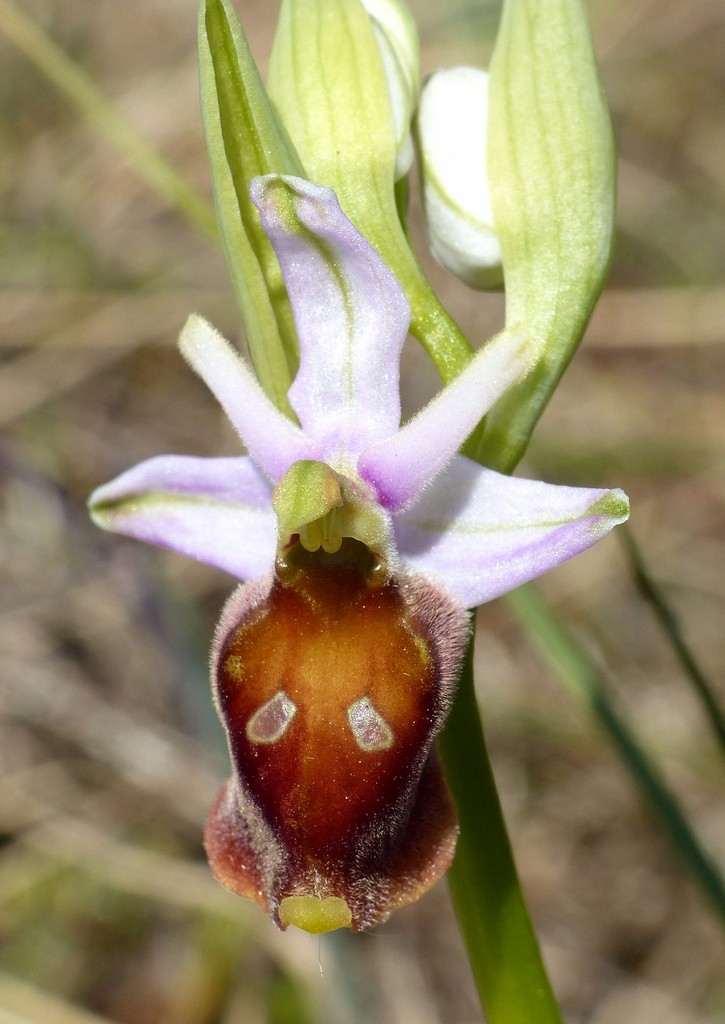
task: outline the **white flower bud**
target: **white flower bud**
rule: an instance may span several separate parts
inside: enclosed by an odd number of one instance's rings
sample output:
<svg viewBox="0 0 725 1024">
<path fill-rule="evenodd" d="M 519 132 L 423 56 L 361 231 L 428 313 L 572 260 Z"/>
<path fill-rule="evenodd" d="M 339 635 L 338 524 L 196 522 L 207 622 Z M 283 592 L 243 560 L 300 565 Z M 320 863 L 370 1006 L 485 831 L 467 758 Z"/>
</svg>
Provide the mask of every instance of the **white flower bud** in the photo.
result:
<svg viewBox="0 0 725 1024">
<path fill-rule="evenodd" d="M 418 118 L 425 205 L 431 250 L 438 261 L 473 288 L 498 287 L 502 282 L 501 250 L 494 226 L 487 168 L 486 147 L 488 112 L 488 73 L 468 66 L 436 72 L 427 80 L 422 93 Z"/>
</svg>

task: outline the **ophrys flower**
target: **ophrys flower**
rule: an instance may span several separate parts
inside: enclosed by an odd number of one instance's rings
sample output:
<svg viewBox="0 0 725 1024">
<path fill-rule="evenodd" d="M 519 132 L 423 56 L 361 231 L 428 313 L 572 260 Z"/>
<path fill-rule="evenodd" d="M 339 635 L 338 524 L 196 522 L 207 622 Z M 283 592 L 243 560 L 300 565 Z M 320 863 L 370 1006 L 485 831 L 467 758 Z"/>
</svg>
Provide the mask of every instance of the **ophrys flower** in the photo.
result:
<svg viewBox="0 0 725 1024">
<path fill-rule="evenodd" d="M 532 357 L 524 333 L 504 332 L 478 353 L 464 372 L 411 421 L 400 427 L 399 360 L 409 321 L 409 306 L 392 273 L 342 212 L 333 193 L 296 178 L 271 176 L 254 180 L 252 196 L 280 262 L 300 340 L 300 367 L 288 396 L 300 424 L 285 417 L 264 394 L 246 363 L 204 320 L 192 316 L 181 335 L 180 350 L 218 398 L 250 454 L 220 460 L 166 455 L 143 463 L 96 491 L 90 502 L 98 525 L 192 555 L 247 581 L 232 595 L 219 623 L 212 656 L 212 685 L 229 740 L 234 772 L 209 817 L 206 840 L 212 868 L 224 885 L 259 902 L 278 922 L 320 932 L 344 925 L 367 929 L 430 887 L 450 863 L 455 843 L 455 815 L 433 748 L 452 697 L 467 633 L 466 609 L 491 599 L 586 548 L 627 517 L 627 500 L 621 492 L 561 487 L 499 475 L 455 453 L 497 397 L 526 372 Z"/>
</svg>

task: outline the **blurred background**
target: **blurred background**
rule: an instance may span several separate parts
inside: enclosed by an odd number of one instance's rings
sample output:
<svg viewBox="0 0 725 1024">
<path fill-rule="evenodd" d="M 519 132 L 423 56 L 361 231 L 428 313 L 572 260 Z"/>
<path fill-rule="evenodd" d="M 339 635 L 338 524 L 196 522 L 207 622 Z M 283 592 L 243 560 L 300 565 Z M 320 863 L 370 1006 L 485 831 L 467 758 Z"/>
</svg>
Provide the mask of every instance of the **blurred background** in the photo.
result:
<svg viewBox="0 0 725 1024">
<path fill-rule="evenodd" d="M 474 1024 L 482 1019 L 444 884 L 369 936 L 278 934 L 258 909 L 222 891 L 207 870 L 201 845 L 203 820 L 226 770 L 226 751 L 209 701 L 206 665 L 209 637 L 233 580 L 178 556 L 99 532 L 88 520 L 84 504 L 91 489 L 141 459 L 161 453 L 236 454 L 236 441 L 217 405 L 174 350 L 186 314 L 196 309 L 234 339 L 241 329 L 222 257 L 212 242 L 165 203 L 118 150 L 10 39 L 12 11 L 0 3 L 0 1022 L 31 1024 L 285 1024 Z M 704 670 L 725 702 L 725 627 L 725 9 L 720 0 L 594 0 L 589 9 L 620 150 L 619 226 L 611 280 L 582 348 L 539 427 L 522 471 L 556 482 L 623 486 L 632 497 L 632 534 Z M 706 899 L 585 700 L 565 684 L 504 601 L 480 609 L 478 680 L 491 753 L 523 882 L 567 1024 L 709 1024 L 725 1020 L 725 912 Z M 544 579 L 538 589 L 599 672 L 605 691 L 661 772 L 712 859 L 725 866 L 724 753 L 649 603 L 638 588 L 621 538 L 614 536 Z M 91 77 L 119 114 L 205 196 L 211 195 L 196 92 L 196 0 L 15 0 L 22 11 Z M 482 0 L 412 0 L 422 37 L 423 68 L 488 61 L 499 8 Z M 502 298 L 472 293 L 427 260 L 434 283 L 471 338 L 484 341 L 502 323 Z M 254 52 L 264 69 L 276 18 L 276 3 L 235 0 Z M 408 411 L 435 387 L 435 374 L 412 346 L 403 365 Z M 413 200 L 416 237 L 424 245 L 418 200 Z"/>
</svg>

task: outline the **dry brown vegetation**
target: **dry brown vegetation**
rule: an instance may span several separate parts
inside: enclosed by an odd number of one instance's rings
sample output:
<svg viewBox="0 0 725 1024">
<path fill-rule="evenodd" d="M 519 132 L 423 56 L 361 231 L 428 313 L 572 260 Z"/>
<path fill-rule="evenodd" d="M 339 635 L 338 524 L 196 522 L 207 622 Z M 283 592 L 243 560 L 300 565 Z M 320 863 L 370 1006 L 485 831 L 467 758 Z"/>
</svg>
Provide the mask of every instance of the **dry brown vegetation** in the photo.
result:
<svg viewBox="0 0 725 1024">
<path fill-rule="evenodd" d="M 142 458 L 163 452 L 233 453 L 236 443 L 217 406 L 174 351 L 174 339 L 189 310 L 201 311 L 231 337 L 239 337 L 239 321 L 220 252 L 158 198 L 108 140 L 93 130 L 0 33 L 0 289 L 0 560 L 0 1021 L 40 1024 L 253 1024 L 270 1021 L 400 1024 L 470 1024 L 481 1019 L 444 885 L 371 936 L 278 934 L 257 909 L 223 892 L 210 877 L 201 848 L 202 821 L 225 770 L 225 752 L 207 695 L 206 652 L 216 616 L 233 581 L 174 555 L 100 533 L 88 522 L 84 502 L 92 488 Z M 590 10 L 622 156 L 619 232 L 610 284 L 581 351 L 538 430 L 524 469 L 556 481 L 622 485 L 632 496 L 634 536 L 724 702 L 725 630 L 725 10 L 720 0 L 597 0 Z M 480 611 L 479 677 L 482 706 L 518 863 L 568 1024 L 708 1024 L 725 1019 L 725 939 L 717 918 L 686 873 L 605 736 L 540 658 L 505 603 Z M 648 607 L 636 590 L 621 544 L 613 537 L 543 581 L 545 596 L 600 666 L 610 692 L 663 772 L 712 855 L 725 866 L 725 771 L 702 711 Z M 90 74 L 121 113 L 205 194 L 209 189 L 196 92 L 196 0 L 21 0 L 20 5 Z M 416 0 L 427 72 L 440 64 L 485 61 L 497 9 L 465 0 Z M 470 293 L 431 266 L 437 286 L 473 338 L 484 339 L 501 319 L 501 299 Z M 270 46 L 276 4 L 243 0 L 238 9 L 261 63 Z M 405 356 L 408 407 L 435 379 L 419 352 Z"/>
</svg>

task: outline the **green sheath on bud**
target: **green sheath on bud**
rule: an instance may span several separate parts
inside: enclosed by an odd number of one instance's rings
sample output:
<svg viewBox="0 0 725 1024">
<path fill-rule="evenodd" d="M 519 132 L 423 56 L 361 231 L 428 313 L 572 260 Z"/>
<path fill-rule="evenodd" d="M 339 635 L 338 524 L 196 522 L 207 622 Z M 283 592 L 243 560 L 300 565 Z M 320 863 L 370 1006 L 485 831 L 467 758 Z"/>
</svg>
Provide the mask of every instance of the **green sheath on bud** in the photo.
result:
<svg viewBox="0 0 725 1024">
<path fill-rule="evenodd" d="M 615 157 L 611 125 L 598 74 L 585 12 L 580 0 L 506 0 L 490 70 L 488 157 L 494 219 L 503 254 L 507 323 L 522 323 L 538 342 L 541 354 L 537 367 L 496 405 L 487 419 L 483 458 L 495 468 L 510 471 L 524 452 L 534 426 L 582 336 L 605 279 L 611 252 L 615 203 Z"/>
<path fill-rule="evenodd" d="M 303 167 L 265 91 L 237 15 L 229 0 L 202 0 L 199 18 L 200 83 L 202 114 L 214 188 L 216 208 L 227 263 L 244 321 L 250 352 L 261 385 L 279 408 L 294 418 L 286 395 L 297 365 L 297 338 L 277 260 L 248 194 L 252 178 L 270 173 L 304 175 Z"/>
<path fill-rule="evenodd" d="M 416 25 L 407 7 L 399 0 L 361 0 L 371 18 L 374 32 L 381 54 L 391 103 L 396 136 L 396 155 L 395 180 L 405 177 L 410 169 L 414 154 L 411 132 L 411 124 L 417 102 L 419 75 L 419 43 Z"/>
</svg>

